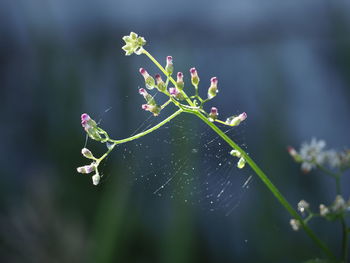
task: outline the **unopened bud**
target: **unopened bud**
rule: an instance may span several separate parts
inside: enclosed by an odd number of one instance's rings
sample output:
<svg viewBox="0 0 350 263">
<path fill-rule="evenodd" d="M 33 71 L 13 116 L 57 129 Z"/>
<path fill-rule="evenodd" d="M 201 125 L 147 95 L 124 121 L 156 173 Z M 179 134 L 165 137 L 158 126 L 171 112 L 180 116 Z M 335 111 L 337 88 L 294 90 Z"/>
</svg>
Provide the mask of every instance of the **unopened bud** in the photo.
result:
<svg viewBox="0 0 350 263">
<path fill-rule="evenodd" d="M 209 119 L 212 123 L 213 122 L 217 119 L 218 115 L 219 115 L 218 110 L 216 107 L 212 107 L 210 112 L 209 115 Z"/>
<path fill-rule="evenodd" d="M 173 72 L 174 71 L 173 60 L 172 56 L 167 56 L 166 61 L 166 65 L 165 69 L 170 76 Z"/>
<path fill-rule="evenodd" d="M 179 90 L 182 90 L 184 87 L 183 74 L 182 72 L 178 72 L 177 74 L 177 78 L 176 85 Z"/>
<path fill-rule="evenodd" d="M 237 116 L 234 116 L 227 118 L 226 123 L 231 126 L 237 126 L 243 121 L 247 118 L 247 114 L 244 112 Z"/>
<path fill-rule="evenodd" d="M 153 89 L 155 86 L 155 81 L 152 76 L 149 75 L 147 71 L 143 68 L 140 68 L 139 71 L 144 78 L 146 87 L 149 89 Z"/>
<path fill-rule="evenodd" d="M 100 181 L 101 178 L 99 174 L 94 174 L 92 177 L 93 186 L 94 185 L 98 185 Z"/>
<path fill-rule="evenodd" d="M 238 162 L 237 165 L 238 168 L 241 169 L 245 167 L 246 161 L 243 157 L 241 157 Z"/>
<path fill-rule="evenodd" d="M 291 219 L 290 222 L 290 224 L 292 228 L 294 231 L 298 231 L 300 229 L 301 225 L 299 221 L 300 220 L 295 219 Z"/>
<path fill-rule="evenodd" d="M 152 113 L 153 113 L 154 116 L 158 116 L 161 110 L 161 109 L 158 105 L 154 105 L 144 104 L 142 105 L 142 109 L 146 110 L 144 111 L 148 111 Z"/>
<path fill-rule="evenodd" d="M 82 155 L 87 158 L 91 159 L 95 159 L 95 158 L 90 150 L 86 148 L 83 148 L 81 151 Z"/>
<path fill-rule="evenodd" d="M 96 122 L 87 114 L 85 113 L 81 115 L 81 122 L 82 126 L 89 136 L 91 138 L 98 141 L 102 139 L 98 131 Z"/>
<path fill-rule="evenodd" d="M 200 78 L 199 80 L 199 78 L 197 72 L 197 71 L 194 67 L 190 69 L 191 77 L 191 79 L 192 85 L 197 86 L 198 86 Z"/>
<path fill-rule="evenodd" d="M 233 149 L 235 150 L 231 150 L 230 154 L 235 157 L 236 157 L 240 158 L 241 156 L 241 152 L 238 152 L 240 151 Z"/>
<path fill-rule="evenodd" d="M 181 94 L 180 90 L 174 87 L 170 87 L 169 90 L 169 94 L 177 99 L 182 100 L 184 99 L 183 95 Z"/>
<path fill-rule="evenodd" d="M 95 165 L 93 164 L 89 164 L 91 165 L 87 165 L 80 167 L 77 168 L 77 172 L 80 173 L 84 174 L 88 174 L 94 171 L 95 169 Z"/>
<path fill-rule="evenodd" d="M 152 104 L 152 105 L 156 104 L 154 99 L 144 88 L 140 88 L 139 90 L 139 94 L 142 95 L 148 104 Z"/>
<path fill-rule="evenodd" d="M 160 75 L 161 74 L 156 74 L 155 76 L 157 87 L 158 90 L 162 92 L 163 92 L 167 89 L 166 88 L 165 84 Z"/>
<path fill-rule="evenodd" d="M 217 77 L 212 77 L 211 80 L 211 84 L 208 90 L 208 99 L 213 99 L 211 98 L 215 97 L 218 92 L 218 86 L 217 88 L 218 81 Z"/>
</svg>

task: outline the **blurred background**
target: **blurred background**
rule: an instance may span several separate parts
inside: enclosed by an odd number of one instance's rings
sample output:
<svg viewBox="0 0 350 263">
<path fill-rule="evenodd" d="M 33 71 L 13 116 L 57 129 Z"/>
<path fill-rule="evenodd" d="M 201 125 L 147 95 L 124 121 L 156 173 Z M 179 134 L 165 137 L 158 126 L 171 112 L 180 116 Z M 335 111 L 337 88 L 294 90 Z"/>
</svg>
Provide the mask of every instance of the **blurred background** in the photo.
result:
<svg viewBox="0 0 350 263">
<path fill-rule="evenodd" d="M 0 174 L 0 262 L 298 262 L 323 255 L 303 232 L 293 232 L 289 225 L 289 216 L 250 169 L 218 169 L 225 157 L 215 157 L 225 146 L 210 147 L 203 155 L 203 144 L 216 137 L 196 119 L 182 115 L 172 124 L 140 140 L 143 146 L 132 143 L 116 148 L 103 167 L 104 177 L 99 187 L 92 186 L 91 177 L 77 174 L 76 167 L 87 164 L 80 152 L 85 142 L 85 134 L 80 124 L 80 113 L 87 112 L 96 119 L 102 119 L 101 125 L 114 138 L 123 138 L 158 121 L 140 108 L 143 101 L 136 90 L 144 82 L 137 69 L 142 66 L 157 74 L 154 66 L 144 56 L 125 57 L 121 49 L 123 36 L 134 30 L 149 41 L 146 48 L 162 63 L 168 54 L 174 57 L 175 71 L 184 71 L 188 82 L 188 69 L 195 65 L 199 73 L 204 96 L 211 76 L 218 76 L 220 93 L 208 107 L 216 105 L 222 118 L 245 111 L 249 114 L 246 123 L 229 132 L 251 155 L 293 205 L 305 198 L 315 210 L 321 202 L 328 204 L 334 200 L 335 188 L 333 181 L 317 173 L 304 175 L 288 155 L 286 149 L 288 145 L 299 146 L 301 142 L 313 138 L 326 139 L 328 147 L 339 149 L 350 146 L 350 3 L 346 1 L 267 1 L 247 0 L 237 1 L 219 0 L 211 2 L 181 0 L 169 2 L 153 0 L 146 1 L 36 0 L 6 0 L 0 2 L 0 105 L 1 119 Z M 310 223 L 319 236 L 339 252 L 341 238 L 339 225 L 326 223 L 317 219 Z M 88 141 L 88 147 L 98 155 L 106 151 L 103 145 Z M 213 197 L 225 189 L 225 199 L 212 205 Z M 343 178 L 344 198 L 349 198 L 348 176 Z M 170 109 L 157 117 L 162 120 Z M 171 153 L 170 160 L 163 159 Z M 206 191 L 193 191 L 200 188 Z"/>
</svg>

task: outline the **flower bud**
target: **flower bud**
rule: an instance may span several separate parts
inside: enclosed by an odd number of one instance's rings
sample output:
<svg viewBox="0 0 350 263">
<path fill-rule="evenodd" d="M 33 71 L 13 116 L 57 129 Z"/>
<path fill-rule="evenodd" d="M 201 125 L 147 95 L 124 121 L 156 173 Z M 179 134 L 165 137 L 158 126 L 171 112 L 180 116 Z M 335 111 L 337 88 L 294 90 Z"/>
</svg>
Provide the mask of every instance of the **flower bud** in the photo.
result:
<svg viewBox="0 0 350 263">
<path fill-rule="evenodd" d="M 247 118 L 247 114 L 244 112 L 239 115 L 237 116 L 232 116 L 228 118 L 227 117 L 226 124 L 227 124 L 231 126 L 237 126 L 243 121 Z"/>
<path fill-rule="evenodd" d="M 151 104 L 152 105 L 156 104 L 154 98 L 149 94 L 148 93 L 144 88 L 140 88 L 139 90 L 139 94 L 143 96 L 147 103 L 147 104 Z"/>
<path fill-rule="evenodd" d="M 184 87 L 183 74 L 182 72 L 178 72 L 177 74 L 177 78 L 176 85 L 179 90 L 182 90 Z"/>
<path fill-rule="evenodd" d="M 324 217 L 328 215 L 330 211 L 329 212 L 328 206 L 327 208 L 324 204 L 320 204 L 319 208 L 320 212 L 320 215 Z"/>
<path fill-rule="evenodd" d="M 231 150 L 230 154 L 235 157 L 236 157 L 240 158 L 241 156 L 241 152 L 238 152 L 240 151 L 233 149 L 235 150 Z"/>
<path fill-rule="evenodd" d="M 216 107 L 212 107 L 210 112 L 209 115 L 209 120 L 212 122 L 216 121 L 214 120 L 217 119 L 218 115 L 219 115 L 218 110 Z"/>
<path fill-rule="evenodd" d="M 176 88 L 174 87 L 170 87 L 169 90 L 170 95 L 176 98 L 176 99 L 183 100 L 184 98 L 180 91 Z"/>
<path fill-rule="evenodd" d="M 87 114 L 85 113 L 81 115 L 81 122 L 82 126 L 89 136 L 91 138 L 98 141 L 102 139 L 97 129 L 97 125 L 96 122 Z"/>
<path fill-rule="evenodd" d="M 152 113 L 153 113 L 154 116 L 158 116 L 161 110 L 161 108 L 157 105 L 143 104 L 142 107 L 143 110 L 148 111 Z"/>
<path fill-rule="evenodd" d="M 290 222 L 290 224 L 292 228 L 294 231 L 298 231 L 300 229 L 301 225 L 299 221 L 300 220 L 295 219 L 291 219 Z"/>
<path fill-rule="evenodd" d="M 211 80 L 211 84 L 208 90 L 208 99 L 213 99 L 211 98 L 215 97 L 218 92 L 218 90 L 217 85 L 218 81 L 217 77 L 212 77 Z"/>
<path fill-rule="evenodd" d="M 78 167 L 77 170 L 78 173 L 87 174 L 88 174 L 94 171 L 95 170 L 95 166 L 92 162 L 92 164 L 83 166 L 82 167 Z"/>
<path fill-rule="evenodd" d="M 172 59 L 173 60 L 172 56 L 167 56 L 166 61 L 166 65 L 165 69 L 170 76 L 173 73 L 174 69 L 173 63 Z"/>
<path fill-rule="evenodd" d="M 238 162 L 237 165 L 238 168 L 240 169 L 244 168 L 245 164 L 246 164 L 246 160 L 242 157 L 241 157 Z"/>
<path fill-rule="evenodd" d="M 99 174 L 94 174 L 92 177 L 93 186 L 94 185 L 98 185 L 100 181 L 101 178 Z"/>
<path fill-rule="evenodd" d="M 90 150 L 86 148 L 83 148 L 81 151 L 82 155 L 87 158 L 91 159 L 95 159 L 95 158 Z"/>
<path fill-rule="evenodd" d="M 158 74 L 155 75 L 155 76 L 157 87 L 158 90 L 162 92 L 165 92 L 166 88 L 165 84 L 160 75 Z"/>
<path fill-rule="evenodd" d="M 197 71 L 194 67 L 190 69 L 191 77 L 191 81 L 193 86 L 198 86 L 200 78 L 199 80 L 199 78 L 197 72 Z"/>
<path fill-rule="evenodd" d="M 155 81 L 152 76 L 149 75 L 147 71 L 143 68 L 140 68 L 139 71 L 144 78 L 146 87 L 149 89 L 153 89 L 155 86 Z"/>
<path fill-rule="evenodd" d="M 304 213 L 305 211 L 305 210 L 309 209 L 309 203 L 308 203 L 304 200 L 302 200 L 298 203 L 297 208 L 298 206 L 298 211 L 301 211 L 299 212 Z"/>
</svg>

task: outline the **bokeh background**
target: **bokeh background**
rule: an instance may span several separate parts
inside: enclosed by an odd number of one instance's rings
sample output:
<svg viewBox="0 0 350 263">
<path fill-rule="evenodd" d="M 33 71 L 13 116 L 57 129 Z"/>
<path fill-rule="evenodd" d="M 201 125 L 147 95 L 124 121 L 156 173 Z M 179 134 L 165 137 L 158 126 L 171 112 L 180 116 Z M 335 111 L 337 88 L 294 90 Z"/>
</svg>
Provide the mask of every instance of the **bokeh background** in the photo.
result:
<svg viewBox="0 0 350 263">
<path fill-rule="evenodd" d="M 126 164 L 118 150 L 110 156 L 104 167 L 105 176 L 100 186 L 93 186 L 89 177 L 77 174 L 75 168 L 86 162 L 79 153 L 86 139 L 80 124 L 80 113 L 87 112 L 94 116 L 102 116 L 102 124 L 114 138 L 125 138 L 150 116 L 139 108 L 142 101 L 136 90 L 143 82 L 137 68 L 144 66 L 153 73 L 155 68 L 142 56 L 125 57 L 121 49 L 123 36 L 134 30 L 148 40 L 148 50 L 162 62 L 168 54 L 174 57 L 176 69 L 184 72 L 196 65 L 205 89 L 211 76 L 218 76 L 220 92 L 215 101 L 222 116 L 245 111 L 249 114 L 246 125 L 238 128 L 238 143 L 247 143 L 247 150 L 294 206 L 300 199 L 307 199 L 315 210 L 320 202 L 330 203 L 335 195 L 335 186 L 329 178 L 315 173 L 304 175 L 286 153 L 286 145 L 297 145 L 313 137 L 325 139 L 329 147 L 340 149 L 350 145 L 350 2 L 344 1 L 296 0 L 292 1 L 220 0 L 211 2 L 195 1 L 163 1 L 21 0 L 5 0 L 0 3 L 0 102 L 1 122 L 0 171 L 1 175 L 0 194 L 0 262 L 298 262 L 322 255 L 303 232 L 292 232 L 289 225 L 289 216 L 255 175 L 242 196 L 241 185 L 228 188 L 236 198 L 229 207 L 218 205 L 214 211 L 197 201 L 201 196 L 194 196 L 191 202 L 186 202 L 183 184 L 169 184 L 161 197 L 152 192 L 160 186 L 158 181 L 146 187 L 141 179 L 149 169 L 147 162 L 141 162 L 144 156 L 155 156 L 160 150 L 179 146 L 149 141 L 150 147 L 140 151 Z M 316 220 L 310 224 L 321 237 L 337 251 L 340 246 L 340 226 Z M 197 135 L 204 129 L 199 122 L 185 120 L 179 129 L 151 134 L 147 140 L 160 136 L 179 136 L 183 130 L 190 129 L 194 136 L 187 136 L 187 143 L 198 144 Z M 175 159 L 192 158 L 184 143 Z M 343 179 L 344 197 L 349 198 L 349 177 Z M 89 148 L 102 154 L 104 147 L 89 141 Z M 176 198 L 170 198 L 167 192 L 177 191 Z M 253 173 L 247 168 L 242 177 Z M 217 166 L 208 162 L 205 167 Z"/>
</svg>

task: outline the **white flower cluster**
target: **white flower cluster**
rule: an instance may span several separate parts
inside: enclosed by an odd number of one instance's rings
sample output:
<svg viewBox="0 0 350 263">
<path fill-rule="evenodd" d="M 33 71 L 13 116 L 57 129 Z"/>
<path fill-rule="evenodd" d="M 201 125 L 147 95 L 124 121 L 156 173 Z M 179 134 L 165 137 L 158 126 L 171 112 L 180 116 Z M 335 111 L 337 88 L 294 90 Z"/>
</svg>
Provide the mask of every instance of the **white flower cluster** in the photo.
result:
<svg viewBox="0 0 350 263">
<path fill-rule="evenodd" d="M 316 138 L 312 138 L 311 142 L 304 142 L 301 147 L 298 153 L 294 148 L 290 147 L 289 146 L 288 150 L 290 154 L 297 162 L 302 162 L 301 167 L 302 171 L 306 172 L 310 172 L 310 171 L 318 166 L 327 166 L 333 169 L 337 169 L 343 166 L 350 166 L 350 152 L 338 152 L 332 149 L 330 150 L 325 150 L 326 144 L 324 140 L 317 140 Z"/>
</svg>

